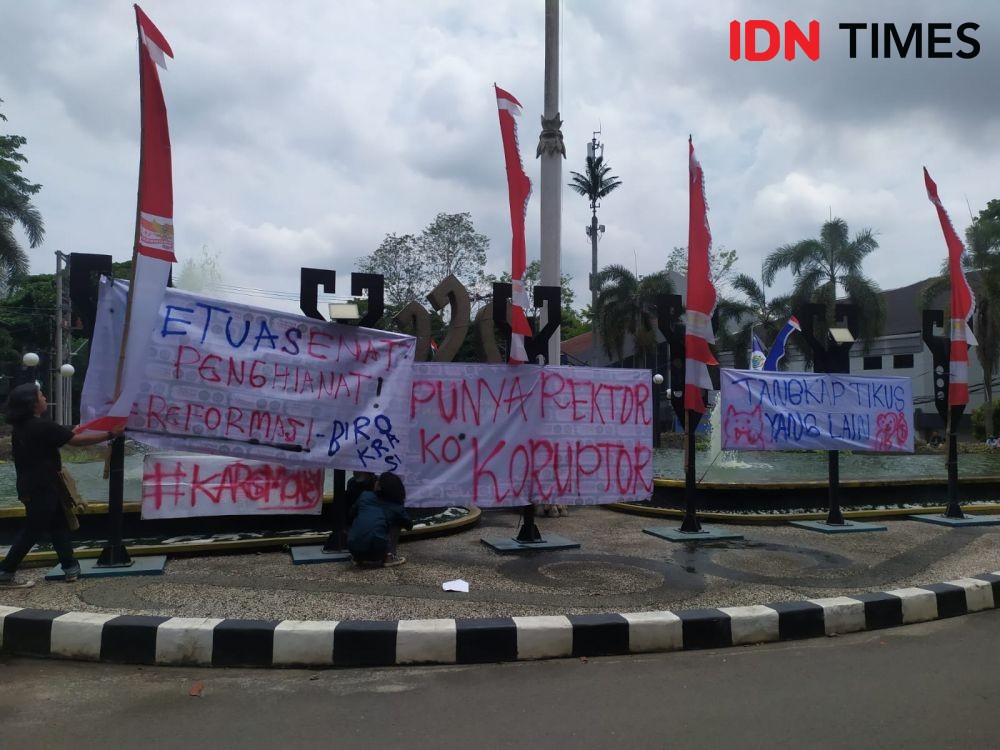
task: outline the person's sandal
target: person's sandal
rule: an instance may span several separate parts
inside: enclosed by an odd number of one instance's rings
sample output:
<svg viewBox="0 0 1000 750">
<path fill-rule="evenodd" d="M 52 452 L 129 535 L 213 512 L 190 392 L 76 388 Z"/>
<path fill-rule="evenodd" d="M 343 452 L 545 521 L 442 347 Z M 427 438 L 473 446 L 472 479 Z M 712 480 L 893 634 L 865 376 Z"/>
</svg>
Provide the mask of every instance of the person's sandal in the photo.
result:
<svg viewBox="0 0 1000 750">
<path fill-rule="evenodd" d="M 390 553 L 386 555 L 383 565 L 383 567 L 393 567 L 401 565 L 407 561 L 405 557 L 395 555 Z"/>
</svg>

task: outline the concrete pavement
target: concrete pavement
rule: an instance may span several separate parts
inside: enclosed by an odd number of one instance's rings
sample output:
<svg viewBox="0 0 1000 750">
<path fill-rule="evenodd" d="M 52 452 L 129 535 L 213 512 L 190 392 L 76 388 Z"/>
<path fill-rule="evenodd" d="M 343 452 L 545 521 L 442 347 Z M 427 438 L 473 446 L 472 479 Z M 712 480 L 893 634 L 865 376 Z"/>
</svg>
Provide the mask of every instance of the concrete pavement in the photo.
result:
<svg viewBox="0 0 1000 750">
<path fill-rule="evenodd" d="M 877 632 L 743 648 L 651 655 L 467 666 L 319 671 L 136 667 L 0 657 L 0 746 L 59 750 L 141 746 L 149 750 L 195 747 L 258 749 L 278 747 L 403 748 L 414 750 L 474 747 L 481 749 L 562 746 L 578 748 L 682 748 L 692 750 L 738 747 L 750 750 L 788 747 L 827 750 L 846 748 L 937 750 L 998 747 L 1000 687 L 994 666 L 1000 659 L 1000 612 L 990 612 Z"/>
<path fill-rule="evenodd" d="M 83 579 L 76 584 L 44 583 L 30 590 L 6 591 L 0 606 L 0 631 L 5 652 L 145 664 L 210 664 L 218 666 L 371 666 L 411 663 L 469 663 L 707 648 L 876 629 L 991 609 L 1000 603 L 996 526 L 951 529 L 903 520 L 887 521 L 887 532 L 828 536 L 786 526 L 732 526 L 747 537 L 741 540 L 673 544 L 642 533 L 650 521 L 597 508 L 581 508 L 565 518 L 544 520 L 542 527 L 579 540 L 580 550 L 500 556 L 480 543 L 480 537 L 516 534 L 517 514 L 487 513 L 482 528 L 446 538 L 420 539 L 402 548 L 411 562 L 398 568 L 371 570 L 340 563 L 293 566 L 283 552 L 172 559 L 164 576 Z M 442 591 L 441 582 L 460 577 L 470 582 L 469 594 Z"/>
</svg>

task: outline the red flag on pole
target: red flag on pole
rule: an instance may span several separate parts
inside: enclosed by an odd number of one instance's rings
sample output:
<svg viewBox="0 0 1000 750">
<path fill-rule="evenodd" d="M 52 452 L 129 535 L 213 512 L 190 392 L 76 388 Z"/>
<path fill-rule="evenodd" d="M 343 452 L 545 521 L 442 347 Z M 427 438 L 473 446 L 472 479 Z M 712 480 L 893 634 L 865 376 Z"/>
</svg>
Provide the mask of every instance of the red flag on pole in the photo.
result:
<svg viewBox="0 0 1000 750">
<path fill-rule="evenodd" d="M 715 340 L 711 322 L 716 305 L 716 291 L 711 281 L 709 254 L 711 246 L 711 234 L 708 220 L 702 167 L 695 157 L 693 143 L 689 136 L 689 222 L 686 326 L 685 333 L 685 372 L 684 409 L 705 413 L 705 405 L 701 389 L 713 389 L 708 367 L 717 363 L 709 347 Z"/>
<path fill-rule="evenodd" d="M 938 195 L 937 186 L 924 167 L 924 180 L 929 200 L 935 205 L 948 250 L 948 262 L 950 282 L 950 352 L 948 405 L 953 406 L 966 405 L 969 399 L 969 366 L 968 347 L 977 344 L 969 324 L 975 311 L 975 300 L 964 273 L 962 262 L 964 248 Z"/>
<path fill-rule="evenodd" d="M 174 248 L 171 151 L 166 108 L 156 65 L 166 68 L 165 57 L 173 57 L 172 50 L 163 35 L 139 7 L 135 5 L 139 44 L 141 123 L 139 178 L 132 272 L 124 335 L 116 385 L 116 398 L 107 415 L 77 428 L 79 430 L 112 430 L 126 423 L 141 383 L 144 361 L 167 285 L 171 264 L 175 259 Z"/>
<path fill-rule="evenodd" d="M 142 122 L 139 194 L 139 225 L 137 237 L 137 253 L 174 263 L 172 181 L 171 153 L 166 108 L 156 65 L 166 68 L 165 56 L 173 57 L 172 51 L 162 35 L 140 8 L 135 6 L 140 42 L 140 71 Z"/>
<path fill-rule="evenodd" d="M 529 305 L 523 279 L 526 267 L 525 216 L 531 189 L 530 180 L 524 171 L 518 147 L 517 126 L 515 118 L 521 114 L 521 105 L 512 95 L 495 85 L 499 119 L 506 166 L 512 234 L 512 280 L 511 349 L 508 359 L 510 363 L 526 363 L 525 337 L 532 334 L 525 312 Z"/>
</svg>

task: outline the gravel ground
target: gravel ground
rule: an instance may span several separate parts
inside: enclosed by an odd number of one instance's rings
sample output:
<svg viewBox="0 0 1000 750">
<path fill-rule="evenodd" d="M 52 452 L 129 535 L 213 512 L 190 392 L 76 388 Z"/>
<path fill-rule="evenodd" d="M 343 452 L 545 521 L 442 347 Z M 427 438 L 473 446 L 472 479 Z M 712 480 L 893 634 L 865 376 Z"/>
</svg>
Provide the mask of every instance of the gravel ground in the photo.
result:
<svg viewBox="0 0 1000 750">
<path fill-rule="evenodd" d="M 600 613 L 748 605 L 901 588 L 1000 570 L 1000 526 L 952 529 L 906 520 L 887 520 L 888 532 L 825 535 L 784 525 L 726 526 L 745 535 L 744 541 L 697 544 L 668 542 L 641 532 L 648 526 L 678 526 L 677 520 L 645 518 L 596 508 L 575 508 L 567 517 L 538 519 L 541 530 L 567 536 L 581 544 L 580 550 L 499 555 L 481 543 L 480 538 L 515 535 L 519 517 L 508 511 L 487 512 L 478 526 L 448 537 L 411 541 L 400 548 L 408 563 L 392 569 L 359 569 L 347 562 L 292 566 L 288 553 L 276 552 L 172 558 L 164 576 L 84 579 L 72 584 L 42 581 L 46 568 L 25 569 L 22 574 L 39 581 L 33 589 L 2 591 L 1 604 L 51 609 L 178 616 L 267 619 L 408 619 Z M 443 592 L 440 584 L 458 577 L 470 582 L 469 594 Z"/>
</svg>

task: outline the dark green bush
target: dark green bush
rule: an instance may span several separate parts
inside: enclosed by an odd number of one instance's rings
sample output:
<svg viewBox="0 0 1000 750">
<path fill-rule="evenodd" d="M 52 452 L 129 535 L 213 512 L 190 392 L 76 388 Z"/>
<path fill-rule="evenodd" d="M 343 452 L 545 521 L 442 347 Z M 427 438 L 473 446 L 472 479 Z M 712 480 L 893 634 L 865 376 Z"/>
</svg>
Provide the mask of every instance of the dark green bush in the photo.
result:
<svg viewBox="0 0 1000 750">
<path fill-rule="evenodd" d="M 985 418 L 985 409 L 986 405 L 985 403 L 971 411 L 971 419 L 974 437 L 979 440 L 985 440 L 988 436 L 986 435 Z M 993 414 L 993 426 L 994 432 L 1000 430 L 1000 398 L 994 400 L 992 404 Z"/>
</svg>

